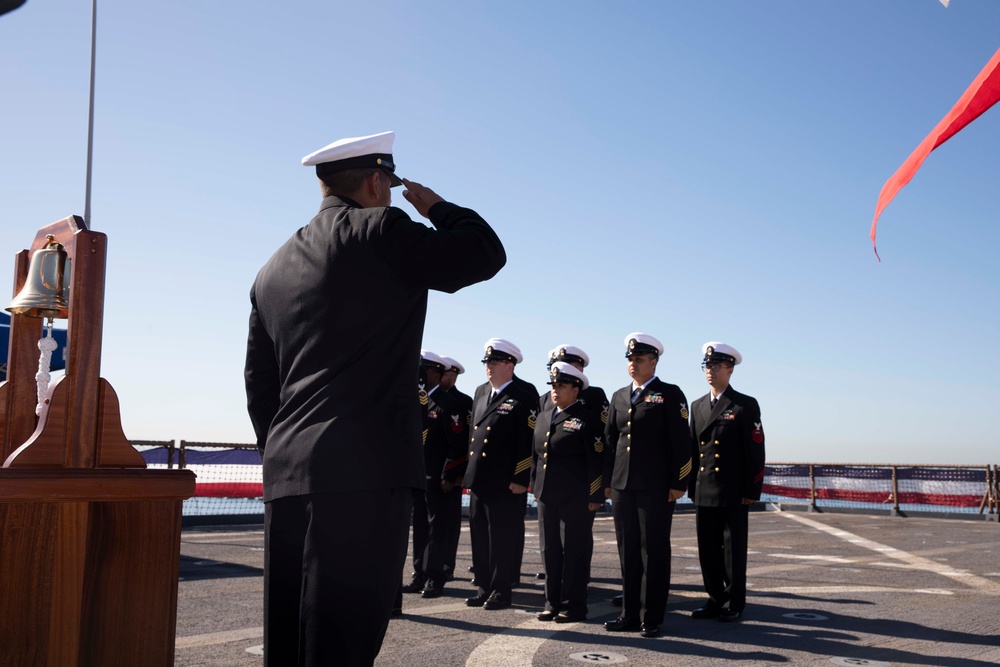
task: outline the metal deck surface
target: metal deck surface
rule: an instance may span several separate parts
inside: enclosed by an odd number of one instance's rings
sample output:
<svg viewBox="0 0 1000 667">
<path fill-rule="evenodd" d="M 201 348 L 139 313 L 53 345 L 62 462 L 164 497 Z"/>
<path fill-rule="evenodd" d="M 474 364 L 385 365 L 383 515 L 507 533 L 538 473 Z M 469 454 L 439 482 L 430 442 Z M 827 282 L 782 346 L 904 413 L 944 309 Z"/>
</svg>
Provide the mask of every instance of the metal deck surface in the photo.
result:
<svg viewBox="0 0 1000 667">
<path fill-rule="evenodd" d="M 542 585 L 533 575 L 541 570 L 536 522 L 528 519 L 522 585 L 514 593 L 513 609 L 494 611 L 465 607 L 464 598 L 474 594 L 466 570 L 471 561 L 467 522 L 459 549 L 458 578 L 439 599 L 423 600 L 418 594 L 404 596 L 404 616 L 391 621 L 377 665 L 382 667 L 515 666 L 561 667 L 588 664 L 621 664 L 639 666 L 715 665 L 731 661 L 742 665 L 864 665 L 991 666 L 1000 664 L 1000 525 L 996 521 L 770 511 L 751 513 L 747 608 L 740 624 L 691 619 L 690 611 L 704 602 L 692 512 L 678 512 L 674 518 L 671 594 L 662 636 L 652 639 L 604 631 L 602 623 L 618 615 L 608 601 L 621 585 L 612 519 L 603 513 L 596 518 L 589 619 L 577 624 L 550 624 L 534 619 L 543 604 Z M 262 666 L 262 525 L 186 529 L 183 533 L 176 645 L 176 666 Z"/>
</svg>

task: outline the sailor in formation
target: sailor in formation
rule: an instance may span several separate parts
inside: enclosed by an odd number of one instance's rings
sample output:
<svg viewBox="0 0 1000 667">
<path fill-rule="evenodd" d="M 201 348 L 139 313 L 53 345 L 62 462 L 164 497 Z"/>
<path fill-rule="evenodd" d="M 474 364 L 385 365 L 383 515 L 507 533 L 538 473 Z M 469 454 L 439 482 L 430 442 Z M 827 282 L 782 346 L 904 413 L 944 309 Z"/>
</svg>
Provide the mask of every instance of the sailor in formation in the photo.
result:
<svg viewBox="0 0 1000 667">
<path fill-rule="evenodd" d="M 764 479 L 765 455 L 761 413 L 757 400 L 735 390 L 729 383 L 735 367 L 742 362 L 742 355 L 730 345 L 714 341 L 703 344 L 701 364 L 711 391 L 692 403 L 690 426 L 696 472 L 690 476 L 690 495 L 696 507 L 696 527 L 700 565 L 708 601 L 691 613 L 694 618 L 717 618 L 725 623 L 741 620 L 746 600 L 746 575 L 749 507 L 760 498 Z"/>
<path fill-rule="evenodd" d="M 604 504 L 603 465 L 604 447 L 601 417 L 580 400 L 580 396 L 590 385 L 585 374 L 569 363 L 556 361 L 550 368 L 550 408 L 540 413 L 535 427 L 531 482 L 532 491 L 537 501 L 540 546 L 545 572 L 545 608 L 537 619 L 562 623 L 584 621 L 587 616 L 586 594 L 593 548 L 593 531 L 594 512 Z"/>
<path fill-rule="evenodd" d="M 486 342 L 483 361 L 488 381 L 477 388 L 474 400 L 467 469 L 463 484 L 470 492 L 470 525 L 473 565 L 478 588 L 476 595 L 467 599 L 465 604 L 491 610 L 511 607 L 511 590 L 520 574 L 517 570 L 523 546 L 525 503 L 530 474 L 533 431 L 537 414 L 537 392 L 531 384 L 515 378 L 514 367 L 524 359 L 519 348 L 508 340 L 493 338 Z"/>
<path fill-rule="evenodd" d="M 633 382 L 615 392 L 611 401 L 605 433 L 605 483 L 607 496 L 611 498 L 623 583 L 623 605 L 620 617 L 605 624 L 606 630 L 614 632 L 639 632 L 646 637 L 658 637 L 664 617 L 670 581 L 670 533 L 676 500 L 684 495 L 691 469 L 691 453 L 687 400 L 679 387 L 660 380 L 655 372 L 664 349 L 659 340 L 648 334 L 637 332 L 628 335 L 625 340 L 628 373 Z"/>
</svg>

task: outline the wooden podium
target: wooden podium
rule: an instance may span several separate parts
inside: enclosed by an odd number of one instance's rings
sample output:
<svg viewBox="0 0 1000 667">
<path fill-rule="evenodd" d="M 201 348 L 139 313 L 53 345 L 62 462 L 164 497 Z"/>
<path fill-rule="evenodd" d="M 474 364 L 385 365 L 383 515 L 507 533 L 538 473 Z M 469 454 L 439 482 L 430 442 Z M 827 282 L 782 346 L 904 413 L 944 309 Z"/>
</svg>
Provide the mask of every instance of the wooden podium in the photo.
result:
<svg viewBox="0 0 1000 667">
<path fill-rule="evenodd" d="M 0 384 L 0 572 L 0 666 L 173 666 L 182 501 L 194 494 L 195 474 L 185 470 L 149 470 L 122 430 L 118 400 L 110 384 L 100 376 L 107 235 L 88 230 L 80 217 L 72 216 L 40 229 L 30 249 L 17 254 L 14 295 L 18 294 L 26 282 L 30 256 L 54 239 L 64 247 L 70 263 L 66 374 L 49 388 L 40 414 L 35 417 L 38 347 L 43 320 L 19 314 L 12 314 L 7 382 Z"/>
</svg>

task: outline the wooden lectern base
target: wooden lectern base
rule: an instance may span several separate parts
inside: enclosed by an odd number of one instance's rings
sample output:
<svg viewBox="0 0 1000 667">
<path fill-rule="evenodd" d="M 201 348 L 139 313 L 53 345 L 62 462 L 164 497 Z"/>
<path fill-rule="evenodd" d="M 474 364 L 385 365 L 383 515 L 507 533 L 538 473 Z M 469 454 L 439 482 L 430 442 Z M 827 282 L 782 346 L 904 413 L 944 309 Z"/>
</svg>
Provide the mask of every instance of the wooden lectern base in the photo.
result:
<svg viewBox="0 0 1000 667">
<path fill-rule="evenodd" d="M 132 666 L 173 666 L 182 500 L 194 494 L 195 475 L 188 470 L 7 468 L 0 470 L 0 665 L 23 667 Z"/>
</svg>

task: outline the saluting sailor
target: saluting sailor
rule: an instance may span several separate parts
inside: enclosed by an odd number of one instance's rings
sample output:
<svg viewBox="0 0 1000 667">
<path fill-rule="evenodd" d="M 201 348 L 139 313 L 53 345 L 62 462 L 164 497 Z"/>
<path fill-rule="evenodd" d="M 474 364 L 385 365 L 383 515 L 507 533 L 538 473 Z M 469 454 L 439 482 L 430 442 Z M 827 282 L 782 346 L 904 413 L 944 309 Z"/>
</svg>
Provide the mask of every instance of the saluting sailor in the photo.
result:
<svg viewBox="0 0 1000 667">
<path fill-rule="evenodd" d="M 606 451 L 605 466 L 606 495 L 611 498 L 623 580 L 623 609 L 618 619 L 604 624 L 607 631 L 639 631 L 645 638 L 658 636 L 664 617 L 670 581 L 670 532 L 675 503 L 686 491 L 691 470 L 691 449 L 687 401 L 679 386 L 666 383 L 656 377 L 656 366 L 664 348 L 660 341 L 648 334 L 636 332 L 628 335 L 625 340 L 628 370 L 633 382 L 615 392 L 611 402 L 605 434 Z"/>
<path fill-rule="evenodd" d="M 585 373 L 568 363 L 556 361 L 550 368 L 550 409 L 540 413 L 535 427 L 531 487 L 538 502 L 538 517 L 541 551 L 545 572 L 545 609 L 537 618 L 544 621 L 573 622 L 585 620 L 587 616 L 586 594 L 593 548 L 592 530 L 595 511 L 604 504 L 603 465 L 604 450 L 602 417 L 578 399 L 590 385 Z"/>
<path fill-rule="evenodd" d="M 699 556 L 705 588 L 709 596 L 707 603 L 692 613 L 693 618 L 716 618 L 724 622 L 739 621 L 745 608 L 749 507 L 761 497 L 765 467 L 765 450 L 760 408 L 756 399 L 736 391 L 729 383 L 735 366 L 742 362 L 742 355 L 730 345 L 712 341 L 704 344 L 702 366 L 711 391 L 692 403 L 691 431 L 696 472 L 691 478 L 689 493 L 696 506 L 696 522 Z"/>
<path fill-rule="evenodd" d="M 519 348 L 508 340 L 493 338 L 486 342 L 484 360 L 488 382 L 476 389 L 469 445 L 469 462 L 463 485 L 470 490 L 470 526 L 474 568 L 478 589 L 477 595 L 467 599 L 465 604 L 491 610 L 511 607 L 511 589 L 517 577 L 519 531 L 523 531 L 524 499 L 529 484 L 533 430 L 537 416 L 537 392 L 527 383 L 530 390 L 514 380 L 514 367 L 524 359 Z"/>
<path fill-rule="evenodd" d="M 372 666 L 383 641 L 404 566 L 413 488 L 424 487 L 420 408 L 414 388 L 429 289 L 451 292 L 493 276 L 506 262 L 503 246 L 491 227 L 476 212 L 445 201 L 431 189 L 396 176 L 392 149 L 394 133 L 339 140 L 303 158 L 303 164 L 315 168 L 323 198 L 318 214 L 280 247 L 259 272 L 252 287 L 245 375 L 248 409 L 262 456 L 265 510 L 264 625 L 265 665 L 325 664 Z M 411 220 L 403 210 L 391 206 L 391 187 L 405 184 L 404 196 L 435 228 Z M 449 263 L 427 263 L 426 257 L 452 257 Z M 344 497 L 351 499 L 351 511 L 344 511 Z"/>
</svg>

